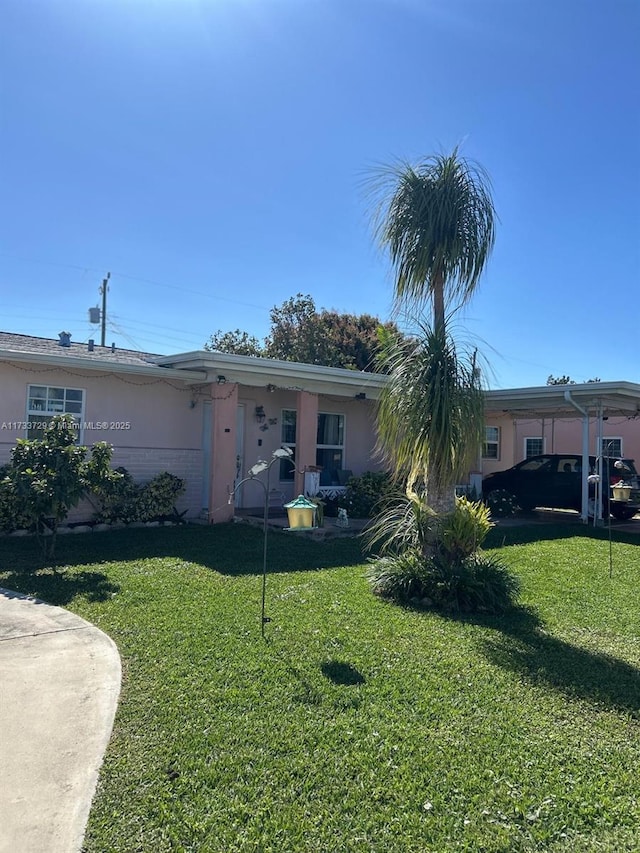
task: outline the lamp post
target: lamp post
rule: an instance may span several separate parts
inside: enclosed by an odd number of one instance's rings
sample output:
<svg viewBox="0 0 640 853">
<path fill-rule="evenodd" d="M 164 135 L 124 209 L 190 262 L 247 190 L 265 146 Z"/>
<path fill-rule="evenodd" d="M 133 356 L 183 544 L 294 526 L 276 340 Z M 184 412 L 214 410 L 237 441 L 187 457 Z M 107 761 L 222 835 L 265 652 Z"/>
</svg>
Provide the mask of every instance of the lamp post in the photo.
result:
<svg viewBox="0 0 640 853">
<path fill-rule="evenodd" d="M 285 459 L 296 468 L 292 458 L 293 452 L 289 447 L 282 447 L 275 450 L 270 461 L 260 460 L 249 469 L 248 476 L 239 481 L 232 490 L 228 491 L 228 502 L 230 506 L 237 490 L 245 483 L 251 481 L 259 483 L 264 490 L 263 541 L 263 567 L 262 590 L 261 619 L 261 632 L 263 639 L 265 635 L 265 624 L 271 621 L 265 614 L 267 562 L 269 491 L 270 472 L 273 464 Z M 257 476 L 265 471 L 267 472 L 266 483 Z"/>
</svg>

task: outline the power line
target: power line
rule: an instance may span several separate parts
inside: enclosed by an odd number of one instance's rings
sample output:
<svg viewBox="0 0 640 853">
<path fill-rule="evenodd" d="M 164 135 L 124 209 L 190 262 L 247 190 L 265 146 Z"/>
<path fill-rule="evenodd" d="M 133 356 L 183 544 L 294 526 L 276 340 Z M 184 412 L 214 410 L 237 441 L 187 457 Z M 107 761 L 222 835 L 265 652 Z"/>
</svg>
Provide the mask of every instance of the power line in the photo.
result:
<svg viewBox="0 0 640 853">
<path fill-rule="evenodd" d="M 113 275 L 130 280 L 145 283 L 199 296 L 265 311 L 270 311 L 272 308 L 230 298 L 208 291 L 200 291 L 169 283 L 117 271 L 113 271 Z M 102 271 L 94 268 L 72 264 L 32 258 L 26 258 L 8 253 L 0 252 L 0 257 L 5 257 L 26 262 L 79 270 L 83 272 L 94 272 L 102 275 Z"/>
</svg>

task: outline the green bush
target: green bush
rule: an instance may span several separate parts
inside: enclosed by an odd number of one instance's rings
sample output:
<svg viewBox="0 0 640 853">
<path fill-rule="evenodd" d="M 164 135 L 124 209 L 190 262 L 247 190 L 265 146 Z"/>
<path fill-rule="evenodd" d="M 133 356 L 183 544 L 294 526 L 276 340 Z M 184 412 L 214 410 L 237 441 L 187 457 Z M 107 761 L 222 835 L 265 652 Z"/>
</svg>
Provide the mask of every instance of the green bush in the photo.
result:
<svg viewBox="0 0 640 853">
<path fill-rule="evenodd" d="M 161 520 L 167 517 L 172 517 L 176 515 L 175 504 L 180 495 L 185 491 L 185 481 L 169 472 L 162 472 L 154 477 L 150 482 L 143 486 L 140 494 L 139 503 L 140 520 L 145 521 L 157 519 Z"/>
<path fill-rule="evenodd" d="M 487 495 L 485 502 L 492 516 L 497 518 L 512 517 L 519 508 L 515 496 L 506 489 L 495 489 Z"/>
<path fill-rule="evenodd" d="M 401 554 L 390 554 L 372 560 L 365 574 L 375 594 L 404 603 L 414 599 L 423 599 L 428 581 L 429 568 L 426 560 L 418 553 L 414 551 L 408 551 Z"/>
<path fill-rule="evenodd" d="M 28 529 L 34 524 L 26 509 L 19 499 L 14 486 L 9 477 L 10 465 L 0 466 L 0 531 L 7 532 L 11 532 L 17 529 Z"/>
<path fill-rule="evenodd" d="M 371 518 L 383 508 L 384 504 L 394 497 L 398 497 L 398 490 L 389 474 L 385 472 L 368 472 L 358 477 L 353 477 L 349 479 L 345 496 L 339 500 L 339 506 L 346 509 L 349 516 L 355 518 Z"/>
<path fill-rule="evenodd" d="M 490 518 L 490 511 L 486 505 L 478 501 L 472 501 L 464 497 L 457 497 L 454 511 L 440 519 L 438 534 L 438 544 L 443 559 L 450 564 L 454 565 L 463 561 L 474 553 L 481 547 L 493 525 Z"/>
<path fill-rule="evenodd" d="M 13 514 L 26 516 L 32 529 L 37 533 L 44 557 L 54 557 L 57 527 L 67 516 L 71 508 L 77 506 L 81 499 L 117 475 L 109 467 L 112 449 L 106 442 L 97 442 L 91 449 L 75 444 L 77 436 L 73 419 L 70 415 L 63 414 L 52 417 L 40 439 L 18 439 L 11 453 L 11 460 L 5 472 L 4 498 L 13 506 Z"/>
<path fill-rule="evenodd" d="M 108 483 L 95 493 L 101 502 L 101 507 L 96 516 L 96 520 L 109 523 L 118 521 L 126 523 L 141 521 L 160 520 L 179 517 L 175 509 L 175 503 L 185 489 L 185 481 L 169 472 L 163 472 L 155 476 L 149 483 L 142 485 L 136 484 L 127 469 L 121 467 L 115 470 L 121 475 L 118 480 Z"/>
<path fill-rule="evenodd" d="M 131 475 L 125 467 L 117 467 L 116 471 L 121 477 L 106 483 L 95 492 L 100 501 L 101 507 L 96 516 L 96 521 L 110 523 L 119 521 L 126 523 L 140 520 L 139 504 L 140 496 L 140 489 L 135 483 Z"/>
<path fill-rule="evenodd" d="M 369 551 L 376 548 L 381 555 L 391 554 L 397 555 L 407 552 L 415 552 L 425 555 L 432 552 L 439 525 L 439 518 L 429 506 L 417 494 L 410 497 L 404 497 L 388 504 L 386 508 L 378 514 L 364 534 L 365 545 Z"/>
<path fill-rule="evenodd" d="M 374 593 L 402 603 L 413 603 L 448 612 L 471 612 L 502 613 L 516 603 L 520 583 L 497 557 L 476 553 L 454 566 L 447 563 L 436 557 L 424 557 L 416 551 L 376 558 L 366 572 Z"/>
</svg>

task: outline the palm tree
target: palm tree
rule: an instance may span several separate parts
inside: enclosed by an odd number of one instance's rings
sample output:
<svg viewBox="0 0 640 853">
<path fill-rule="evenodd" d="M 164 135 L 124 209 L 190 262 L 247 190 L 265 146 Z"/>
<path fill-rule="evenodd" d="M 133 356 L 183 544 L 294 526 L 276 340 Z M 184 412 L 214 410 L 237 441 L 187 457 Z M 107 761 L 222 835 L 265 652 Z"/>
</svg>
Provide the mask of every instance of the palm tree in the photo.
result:
<svg viewBox="0 0 640 853">
<path fill-rule="evenodd" d="M 462 305 L 472 296 L 494 245 L 496 215 L 491 195 L 489 177 L 480 165 L 459 156 L 457 146 L 450 155 L 434 155 L 414 165 L 404 162 L 382 168 L 373 177 L 370 186 L 376 205 L 373 217 L 374 233 L 382 248 L 389 253 L 395 277 L 394 289 L 397 306 L 421 307 L 427 299 L 433 302 L 433 330 L 445 324 L 447 297 Z"/>
<path fill-rule="evenodd" d="M 426 323 L 417 323 L 418 335 L 411 337 L 387 335 L 383 342 L 379 365 L 390 377 L 382 392 L 377 415 L 378 449 L 397 476 L 404 481 L 409 499 L 422 503 L 426 486 L 426 500 L 437 516 L 450 511 L 456 506 L 453 485 L 466 475 L 477 456 L 483 432 L 483 394 L 475 352 L 467 353 L 456 346 L 446 322 L 433 328 Z"/>
<path fill-rule="evenodd" d="M 494 246 L 496 217 L 487 174 L 478 164 L 460 157 L 456 147 L 450 155 L 434 155 L 413 166 L 404 162 L 379 169 L 369 184 L 376 203 L 373 216 L 374 235 L 390 258 L 394 274 L 394 295 L 397 308 L 410 308 L 414 313 L 431 300 L 433 308 L 433 325 L 418 321 L 418 336 L 403 342 L 389 339 L 380 363 L 391 376 L 381 399 L 378 416 L 379 448 L 397 474 L 404 478 L 409 495 L 421 479 L 426 488 L 426 501 L 439 514 L 455 506 L 453 487 L 476 457 L 483 430 L 483 401 L 476 361 L 459 354 L 446 319 L 472 296 Z"/>
</svg>

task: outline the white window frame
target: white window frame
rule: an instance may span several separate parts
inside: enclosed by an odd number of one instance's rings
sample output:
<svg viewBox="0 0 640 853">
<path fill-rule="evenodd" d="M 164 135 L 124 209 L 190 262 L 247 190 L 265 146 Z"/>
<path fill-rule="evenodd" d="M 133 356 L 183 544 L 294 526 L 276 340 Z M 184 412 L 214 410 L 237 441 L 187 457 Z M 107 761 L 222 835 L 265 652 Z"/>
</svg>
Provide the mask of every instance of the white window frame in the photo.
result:
<svg viewBox="0 0 640 853">
<path fill-rule="evenodd" d="M 482 458 L 486 460 L 499 461 L 501 457 L 501 429 L 499 426 L 489 425 L 485 425 L 485 436 L 482 447 Z M 496 454 L 495 456 L 487 454 L 487 449 L 489 445 L 496 445 Z M 488 439 L 488 430 L 495 430 L 497 434 L 497 439 Z"/>
<path fill-rule="evenodd" d="M 295 466 L 291 464 L 295 459 L 295 455 L 296 442 L 295 438 L 297 427 L 297 410 L 292 408 L 283 408 L 280 413 L 281 437 L 281 445 L 291 448 L 295 454 L 290 458 L 292 461 L 281 460 L 279 467 L 279 481 L 286 483 L 292 482 L 295 477 Z M 283 431 L 285 424 L 285 413 L 293 413 L 295 417 L 294 441 L 285 441 L 283 435 Z M 285 477 L 281 476 L 286 464 L 288 474 L 290 470 L 290 476 Z"/>
<path fill-rule="evenodd" d="M 342 412 L 332 412 L 318 411 L 318 419 L 321 415 L 330 416 L 334 416 L 342 418 L 342 444 L 318 444 L 317 439 L 317 430 L 318 426 L 316 424 L 316 459 L 318 450 L 340 450 L 342 454 L 342 470 L 346 469 L 345 468 L 346 438 L 347 420 L 346 413 Z M 295 455 L 296 441 L 285 441 L 283 431 L 285 423 L 285 413 L 293 413 L 295 416 L 297 431 L 297 410 L 292 408 L 283 408 L 281 411 L 281 444 L 291 448 Z M 279 478 L 280 482 L 289 482 L 293 479 L 294 471 L 293 466 L 291 466 L 291 477 L 287 478 L 283 478 L 281 474 L 283 469 L 281 464 Z"/>
<path fill-rule="evenodd" d="M 25 437 L 29 438 L 29 424 L 38 421 L 50 420 L 53 416 L 61 414 L 70 414 L 78 424 L 76 443 L 82 443 L 84 435 L 84 417 L 86 397 L 86 389 L 69 387 L 61 385 L 44 385 L 36 383 L 29 383 L 27 387 Z M 50 389 L 61 389 L 65 392 L 62 405 L 62 409 L 50 407 L 47 400 Z M 81 394 L 80 412 L 73 412 L 67 411 L 66 407 L 71 401 L 66 400 L 66 395 L 69 391 Z M 45 389 L 44 406 L 39 407 L 31 404 L 34 399 L 32 389 Z M 31 438 L 42 438 L 45 430 L 31 431 Z"/>
<path fill-rule="evenodd" d="M 316 440 L 316 462 L 317 460 L 317 453 L 321 450 L 340 450 L 342 455 L 341 471 L 346 469 L 345 460 L 346 434 L 346 428 L 347 420 L 345 412 L 326 412 L 318 411 L 318 419 L 322 415 L 329 416 L 333 416 L 342 418 L 342 444 L 319 444 Z M 317 437 L 317 429 L 316 431 L 316 439 Z"/>
<path fill-rule="evenodd" d="M 523 457 L 525 460 L 531 458 L 532 456 L 543 455 L 546 453 L 546 437 L 538 436 L 524 436 L 524 455 Z M 542 442 L 542 448 L 539 453 L 528 454 L 528 447 L 527 445 L 529 441 L 533 441 Z"/>
<path fill-rule="evenodd" d="M 604 455 L 610 458 L 623 458 L 623 438 L 619 436 L 603 436 L 598 441 L 598 449 L 597 456 Z M 607 448 L 608 443 L 614 441 L 619 442 L 620 454 L 611 453 Z"/>
</svg>

